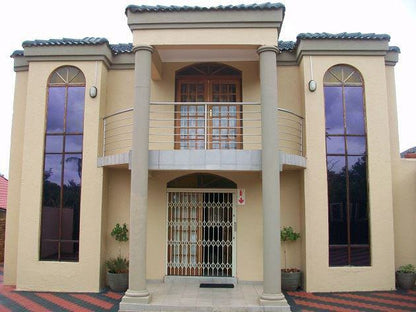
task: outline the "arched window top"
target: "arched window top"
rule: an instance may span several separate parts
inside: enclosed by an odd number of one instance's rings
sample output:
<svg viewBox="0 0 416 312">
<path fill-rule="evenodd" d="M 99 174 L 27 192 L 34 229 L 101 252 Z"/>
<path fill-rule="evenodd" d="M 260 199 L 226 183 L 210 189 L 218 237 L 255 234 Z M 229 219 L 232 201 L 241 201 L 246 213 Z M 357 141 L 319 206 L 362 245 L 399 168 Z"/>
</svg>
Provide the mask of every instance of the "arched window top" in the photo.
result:
<svg viewBox="0 0 416 312">
<path fill-rule="evenodd" d="M 64 66 L 55 70 L 51 75 L 48 81 L 49 86 L 60 85 L 84 85 L 85 83 L 85 77 L 81 70 L 73 66 Z"/>
<path fill-rule="evenodd" d="M 237 188 L 236 183 L 226 178 L 217 175 L 206 173 L 194 173 L 192 174 L 184 175 L 168 182 L 167 185 L 168 188 L 213 188 L 232 189 Z"/>
<path fill-rule="evenodd" d="M 347 65 L 335 65 L 326 72 L 324 76 L 324 84 L 328 86 L 339 86 L 344 85 L 355 86 L 359 86 L 363 85 L 363 79 L 361 74 L 358 70 L 351 66 Z"/>
<path fill-rule="evenodd" d="M 176 73 L 176 77 L 199 76 L 230 76 L 241 77 L 241 71 L 231 66 L 219 63 L 196 63 L 198 64 L 193 64 L 180 69 Z"/>
</svg>

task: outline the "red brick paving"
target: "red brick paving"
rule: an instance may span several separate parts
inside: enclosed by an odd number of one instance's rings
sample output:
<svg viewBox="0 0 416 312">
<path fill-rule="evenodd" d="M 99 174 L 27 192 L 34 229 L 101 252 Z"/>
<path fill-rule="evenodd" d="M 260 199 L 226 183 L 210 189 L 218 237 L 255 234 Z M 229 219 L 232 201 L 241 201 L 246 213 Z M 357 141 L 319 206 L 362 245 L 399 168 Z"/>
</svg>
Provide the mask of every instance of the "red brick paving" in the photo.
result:
<svg viewBox="0 0 416 312">
<path fill-rule="evenodd" d="M 73 297 L 79 299 L 92 304 L 101 308 L 107 309 L 111 309 L 113 306 L 113 304 L 103 300 L 98 299 L 86 294 L 71 294 L 69 295 Z"/>
<path fill-rule="evenodd" d="M 345 294 L 337 294 L 337 296 L 348 298 L 355 299 L 370 301 L 380 303 L 388 304 L 396 306 L 406 307 L 413 308 L 416 310 L 416 304 L 412 303 L 405 302 L 401 300 L 391 300 L 379 298 L 371 298 L 373 297 L 359 295 L 353 294 L 343 293 Z M 392 311 L 391 308 L 390 311 Z"/>
<path fill-rule="evenodd" d="M 92 312 L 93 310 L 86 309 L 76 304 L 61 298 L 53 294 L 49 293 L 36 293 L 36 295 L 61 307 L 69 310 L 75 312 Z"/>
</svg>

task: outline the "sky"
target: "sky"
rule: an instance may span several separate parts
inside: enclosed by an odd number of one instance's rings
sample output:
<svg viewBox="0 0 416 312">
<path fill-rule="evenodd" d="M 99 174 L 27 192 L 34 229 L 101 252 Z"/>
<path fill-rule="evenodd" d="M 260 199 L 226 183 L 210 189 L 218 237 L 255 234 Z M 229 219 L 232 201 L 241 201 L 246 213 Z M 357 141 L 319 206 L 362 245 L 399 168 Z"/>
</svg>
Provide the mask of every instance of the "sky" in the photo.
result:
<svg viewBox="0 0 416 312">
<path fill-rule="evenodd" d="M 26 40 L 44 39 L 96 37 L 105 37 L 112 43 L 125 43 L 133 41 L 124 11 L 129 4 L 142 5 L 167 5 L 210 6 L 233 4 L 243 4 L 262 3 L 268 1 L 242 0 L 228 0 L 222 1 L 212 0 L 184 1 L 168 0 L 142 1 L 126 0 L 74 0 L 68 1 L 46 0 L 24 0 L 22 1 L 6 1 L 1 5 L 0 16 L 1 42 L 0 47 L 0 67 L 1 77 L 0 90 L 3 100 L 0 106 L 0 173 L 9 178 L 9 159 L 15 76 L 13 69 L 13 59 L 9 58 L 13 51 L 21 48 L 22 42 Z M 416 101 L 413 95 L 411 83 L 416 71 L 416 57 L 411 55 L 416 53 L 416 41 L 413 37 L 416 30 L 416 0 L 282 0 L 270 2 L 282 2 L 286 8 L 285 18 L 280 36 L 281 40 L 296 40 L 296 35 L 305 32 L 322 32 L 337 33 L 341 32 L 386 33 L 391 36 L 390 45 L 400 46 L 401 52 L 398 63 L 395 68 L 396 78 L 396 90 L 399 124 L 400 151 L 416 146 Z"/>
</svg>

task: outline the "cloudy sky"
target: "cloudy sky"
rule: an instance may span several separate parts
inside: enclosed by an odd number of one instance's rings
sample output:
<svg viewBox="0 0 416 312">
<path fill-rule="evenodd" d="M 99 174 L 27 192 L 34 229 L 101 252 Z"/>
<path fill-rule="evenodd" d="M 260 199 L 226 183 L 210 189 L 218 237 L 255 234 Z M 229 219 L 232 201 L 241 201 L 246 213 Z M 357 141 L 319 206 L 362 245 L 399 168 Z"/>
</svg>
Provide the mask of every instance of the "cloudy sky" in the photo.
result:
<svg viewBox="0 0 416 312">
<path fill-rule="evenodd" d="M 7 1 L 2 3 L 0 13 L 1 44 L 0 49 L 0 69 L 1 75 L 0 93 L 3 99 L 0 108 L 0 172 L 8 178 L 10 135 L 14 87 L 13 61 L 9 56 L 15 49 L 21 49 L 21 43 L 25 40 L 62 38 L 105 37 L 112 43 L 121 43 L 132 42 L 131 34 L 126 22 L 125 9 L 128 4 L 210 6 L 232 4 L 252 4 L 255 0 L 229 0 L 223 1 L 211 0 L 191 1 L 161 0 L 150 1 L 146 0 L 137 1 L 127 0 L 74 0 L 68 1 L 46 0 L 24 1 Z M 398 45 L 401 49 L 400 60 L 396 67 L 397 100 L 399 117 L 400 149 L 403 150 L 416 145 L 416 101 L 413 95 L 411 82 L 416 70 L 416 50 L 416 41 L 413 37 L 416 30 L 416 0 L 280 0 L 287 7 L 280 40 L 296 40 L 296 35 L 302 32 L 365 32 L 386 33 L 391 36 L 390 45 Z"/>
</svg>

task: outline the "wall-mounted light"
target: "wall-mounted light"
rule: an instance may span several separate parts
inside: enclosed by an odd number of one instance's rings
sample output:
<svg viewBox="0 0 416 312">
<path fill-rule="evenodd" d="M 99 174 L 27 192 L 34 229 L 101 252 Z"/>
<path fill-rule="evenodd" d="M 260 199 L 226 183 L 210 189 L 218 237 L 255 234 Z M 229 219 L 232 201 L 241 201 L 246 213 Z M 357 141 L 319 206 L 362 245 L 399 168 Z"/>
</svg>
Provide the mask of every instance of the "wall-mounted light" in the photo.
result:
<svg viewBox="0 0 416 312">
<path fill-rule="evenodd" d="M 316 91 L 317 87 L 317 84 L 315 80 L 310 80 L 308 84 L 309 91 L 313 92 Z"/>
<path fill-rule="evenodd" d="M 90 87 L 89 92 L 89 94 L 91 98 L 95 98 L 97 95 L 97 88 L 95 86 L 91 86 L 93 87 Z"/>
</svg>

